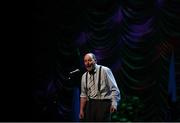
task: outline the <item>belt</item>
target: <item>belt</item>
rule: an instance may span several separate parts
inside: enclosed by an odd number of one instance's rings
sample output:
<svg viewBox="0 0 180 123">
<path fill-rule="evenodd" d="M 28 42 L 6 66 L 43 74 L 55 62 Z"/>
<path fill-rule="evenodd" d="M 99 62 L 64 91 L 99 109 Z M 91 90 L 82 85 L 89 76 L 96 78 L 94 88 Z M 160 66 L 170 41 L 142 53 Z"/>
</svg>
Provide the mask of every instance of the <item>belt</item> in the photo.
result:
<svg viewBox="0 0 180 123">
<path fill-rule="evenodd" d="M 111 102 L 111 99 L 89 99 L 90 103 L 91 101 L 100 102 Z"/>
</svg>

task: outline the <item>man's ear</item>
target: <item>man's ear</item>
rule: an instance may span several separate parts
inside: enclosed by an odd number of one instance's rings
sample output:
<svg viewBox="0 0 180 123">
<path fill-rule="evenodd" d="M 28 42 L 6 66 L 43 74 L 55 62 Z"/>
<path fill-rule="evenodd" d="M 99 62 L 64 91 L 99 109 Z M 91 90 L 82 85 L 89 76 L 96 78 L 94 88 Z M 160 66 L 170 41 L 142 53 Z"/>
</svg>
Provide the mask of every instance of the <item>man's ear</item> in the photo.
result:
<svg viewBox="0 0 180 123">
<path fill-rule="evenodd" d="M 94 59 L 95 63 L 97 63 L 96 59 L 95 61 Z"/>
</svg>

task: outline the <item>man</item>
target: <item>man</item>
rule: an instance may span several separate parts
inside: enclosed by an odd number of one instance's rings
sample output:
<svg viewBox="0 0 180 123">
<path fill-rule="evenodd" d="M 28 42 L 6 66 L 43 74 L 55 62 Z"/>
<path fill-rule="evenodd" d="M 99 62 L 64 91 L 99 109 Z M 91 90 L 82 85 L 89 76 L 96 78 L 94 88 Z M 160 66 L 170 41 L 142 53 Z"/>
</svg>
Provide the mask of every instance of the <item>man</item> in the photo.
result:
<svg viewBox="0 0 180 123">
<path fill-rule="evenodd" d="M 80 104 L 80 112 L 79 117 L 80 119 L 84 119 L 84 121 L 110 121 L 111 119 L 111 113 L 115 112 L 117 109 L 117 105 L 120 99 L 120 92 L 117 85 L 114 77 L 110 69 L 107 67 L 101 65 L 97 65 L 96 56 L 92 53 L 87 53 L 84 57 L 84 62 L 85 68 L 88 70 L 82 76 L 81 81 L 81 85 Z"/>
</svg>

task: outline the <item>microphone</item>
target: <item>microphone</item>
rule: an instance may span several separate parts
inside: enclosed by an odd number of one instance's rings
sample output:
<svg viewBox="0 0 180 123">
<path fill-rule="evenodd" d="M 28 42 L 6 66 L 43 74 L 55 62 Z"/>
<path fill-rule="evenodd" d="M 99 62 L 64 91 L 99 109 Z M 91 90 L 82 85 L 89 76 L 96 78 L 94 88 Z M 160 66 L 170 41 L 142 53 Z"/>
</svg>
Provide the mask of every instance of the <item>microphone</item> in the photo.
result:
<svg viewBox="0 0 180 123">
<path fill-rule="evenodd" d="M 75 70 L 70 72 L 69 74 L 72 74 L 80 72 L 80 70 L 78 69 Z"/>
</svg>

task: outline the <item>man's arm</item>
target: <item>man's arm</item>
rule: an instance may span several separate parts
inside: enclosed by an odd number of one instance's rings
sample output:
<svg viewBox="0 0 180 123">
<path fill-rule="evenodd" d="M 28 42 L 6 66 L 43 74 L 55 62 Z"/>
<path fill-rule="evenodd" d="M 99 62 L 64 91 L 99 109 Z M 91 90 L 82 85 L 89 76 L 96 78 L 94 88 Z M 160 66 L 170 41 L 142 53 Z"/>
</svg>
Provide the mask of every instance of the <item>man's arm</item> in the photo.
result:
<svg viewBox="0 0 180 123">
<path fill-rule="evenodd" d="M 86 82 L 85 74 L 83 74 L 81 81 L 81 88 L 80 101 L 80 109 L 79 118 L 82 119 L 84 118 L 84 110 L 86 103 L 87 99 L 86 90 L 86 84 L 85 86 Z"/>
<path fill-rule="evenodd" d="M 80 111 L 79 118 L 82 119 L 84 118 L 84 109 L 86 104 L 87 98 L 85 97 L 81 97 L 80 100 Z"/>
<path fill-rule="evenodd" d="M 112 109 L 113 107 L 116 111 L 117 108 L 117 105 L 120 99 L 120 91 L 118 87 L 115 79 L 111 70 L 109 69 L 107 69 L 106 72 L 107 79 L 110 87 L 111 93 L 112 99 L 111 97 L 112 103 Z"/>
</svg>

